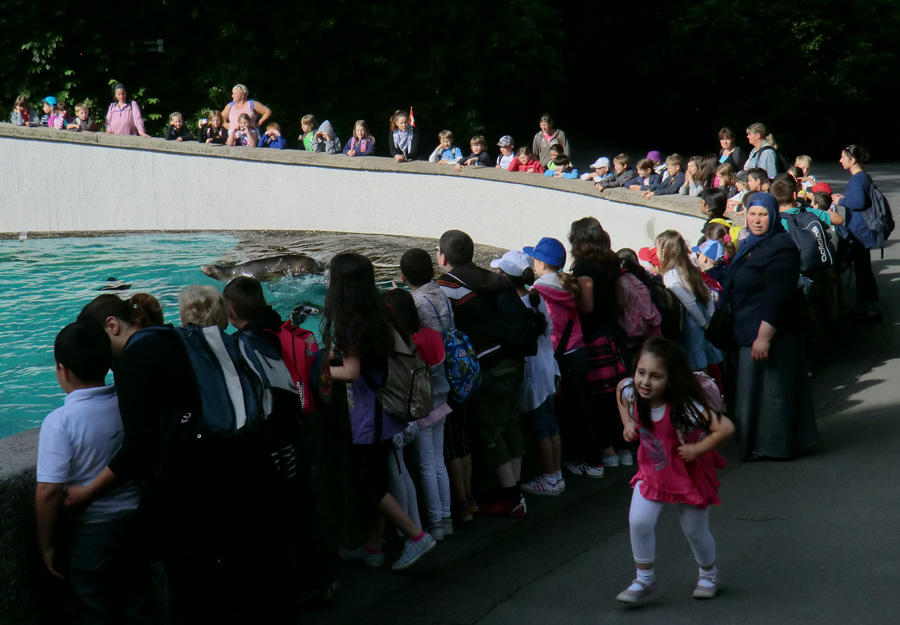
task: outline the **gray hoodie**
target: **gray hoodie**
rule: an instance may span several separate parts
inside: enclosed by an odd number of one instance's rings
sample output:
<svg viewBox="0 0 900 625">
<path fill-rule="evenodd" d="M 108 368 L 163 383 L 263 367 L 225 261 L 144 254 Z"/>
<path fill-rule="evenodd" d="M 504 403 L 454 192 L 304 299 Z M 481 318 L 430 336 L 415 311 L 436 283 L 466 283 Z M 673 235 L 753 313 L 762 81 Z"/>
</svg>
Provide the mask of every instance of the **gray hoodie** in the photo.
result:
<svg viewBox="0 0 900 625">
<path fill-rule="evenodd" d="M 325 120 L 319 127 L 315 134 L 322 132 L 328 135 L 331 139 L 326 141 L 323 137 L 314 137 L 313 142 L 313 152 L 317 153 L 334 154 L 342 154 L 342 144 L 340 140 L 337 136 L 330 121 Z"/>
</svg>

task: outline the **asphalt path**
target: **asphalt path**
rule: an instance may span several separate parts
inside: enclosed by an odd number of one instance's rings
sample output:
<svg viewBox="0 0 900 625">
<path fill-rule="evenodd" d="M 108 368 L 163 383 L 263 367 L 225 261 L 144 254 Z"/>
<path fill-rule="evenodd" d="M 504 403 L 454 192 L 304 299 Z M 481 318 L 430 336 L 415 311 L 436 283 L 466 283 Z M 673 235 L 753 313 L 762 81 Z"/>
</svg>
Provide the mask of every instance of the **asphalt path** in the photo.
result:
<svg viewBox="0 0 900 625">
<path fill-rule="evenodd" d="M 559 497 L 529 497 L 526 519 L 478 518 L 471 529 L 457 531 L 403 575 L 341 563 L 338 567 L 341 590 L 332 609 L 302 614 L 301 623 L 454 625 L 653 624 L 891 623 L 900 618 L 897 579 L 900 568 L 900 535 L 897 522 L 900 466 L 900 339 L 894 329 L 900 317 L 900 245 L 891 242 L 883 255 L 872 253 L 885 315 L 879 323 L 838 322 L 830 327 L 818 350 L 812 378 L 821 442 L 816 452 L 791 462 L 743 463 L 730 442 L 722 450 L 730 465 L 721 473 L 721 505 L 711 510 L 711 528 L 716 539 L 722 580 L 718 597 L 708 602 L 691 598 L 698 571 L 674 510 L 665 510 L 657 529 L 657 590 L 646 603 L 630 608 L 614 600 L 634 576 L 628 530 L 631 468 L 609 469 L 604 480 L 567 477 L 567 492 Z M 895 207 L 900 208 L 900 166 L 890 165 L 870 167 L 870 173 Z M 841 193 L 849 176 L 835 164 L 815 164 L 813 173 Z M 852 279 L 844 296 L 853 303 Z"/>
</svg>

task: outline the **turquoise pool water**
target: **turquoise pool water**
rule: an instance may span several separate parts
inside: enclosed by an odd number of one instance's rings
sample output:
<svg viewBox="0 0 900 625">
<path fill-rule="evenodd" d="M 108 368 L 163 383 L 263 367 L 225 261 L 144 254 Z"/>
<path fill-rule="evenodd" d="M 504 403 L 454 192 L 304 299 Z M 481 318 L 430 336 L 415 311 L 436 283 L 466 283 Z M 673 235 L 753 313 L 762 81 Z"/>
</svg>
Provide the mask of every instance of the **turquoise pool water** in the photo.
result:
<svg viewBox="0 0 900 625">
<path fill-rule="evenodd" d="M 167 322 L 178 324 L 177 295 L 184 287 L 191 284 L 212 284 L 221 290 L 225 285 L 206 276 L 198 269 L 201 264 L 217 263 L 222 258 L 241 260 L 242 255 L 253 257 L 266 254 L 234 250 L 241 242 L 237 237 L 205 234 L 189 235 L 157 235 L 0 241 L 0 408 L 0 438 L 39 425 L 47 413 L 61 404 L 65 395 L 56 382 L 54 371 L 53 342 L 57 332 L 74 319 L 85 304 L 102 292 L 98 290 L 111 276 L 130 283 L 132 289 L 119 293 L 149 292 L 161 301 Z M 265 283 L 266 298 L 283 317 L 300 301 L 308 301 L 320 306 L 324 303 L 325 285 L 322 276 L 305 276 Z M 318 319 L 309 319 L 305 325 L 317 330 Z"/>
</svg>

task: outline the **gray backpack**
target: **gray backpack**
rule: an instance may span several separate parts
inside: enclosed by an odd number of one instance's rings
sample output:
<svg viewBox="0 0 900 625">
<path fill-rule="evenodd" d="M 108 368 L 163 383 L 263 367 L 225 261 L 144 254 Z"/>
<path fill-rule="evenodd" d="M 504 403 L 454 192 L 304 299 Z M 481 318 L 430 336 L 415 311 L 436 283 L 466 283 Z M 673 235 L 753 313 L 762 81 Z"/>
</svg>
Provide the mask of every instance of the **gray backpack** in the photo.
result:
<svg viewBox="0 0 900 625">
<path fill-rule="evenodd" d="M 388 358 L 388 371 L 385 385 L 376 391 L 376 397 L 379 408 L 397 420 L 412 421 L 425 417 L 432 411 L 433 395 L 432 377 L 430 369 L 418 356 L 415 345 L 408 343 L 392 328 L 394 347 Z"/>
</svg>

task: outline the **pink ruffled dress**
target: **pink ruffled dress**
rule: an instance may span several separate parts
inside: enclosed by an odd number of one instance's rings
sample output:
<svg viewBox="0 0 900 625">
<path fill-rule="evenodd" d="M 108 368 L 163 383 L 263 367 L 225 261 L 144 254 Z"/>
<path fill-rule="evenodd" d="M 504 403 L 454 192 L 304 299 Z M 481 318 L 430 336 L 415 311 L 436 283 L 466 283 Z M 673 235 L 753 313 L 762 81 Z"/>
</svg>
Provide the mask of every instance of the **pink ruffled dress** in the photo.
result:
<svg viewBox="0 0 900 625">
<path fill-rule="evenodd" d="M 679 435 L 669 418 L 671 407 L 667 405 L 664 417 L 650 428 L 639 424 L 640 443 L 637 455 L 638 471 L 631 481 L 632 488 L 639 481 L 643 481 L 640 492 L 645 499 L 665 503 L 685 503 L 705 510 L 710 504 L 721 504 L 718 494 L 719 481 L 716 472 L 726 466 L 726 460 L 715 450 L 702 454 L 690 463 L 685 463 L 676 450 L 682 444 Z M 704 431 L 697 429 L 683 434 L 684 443 L 696 443 L 706 435 Z M 637 422 L 636 405 L 633 414 Z"/>
</svg>

